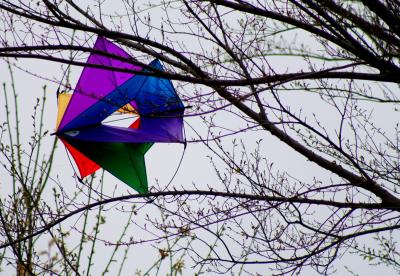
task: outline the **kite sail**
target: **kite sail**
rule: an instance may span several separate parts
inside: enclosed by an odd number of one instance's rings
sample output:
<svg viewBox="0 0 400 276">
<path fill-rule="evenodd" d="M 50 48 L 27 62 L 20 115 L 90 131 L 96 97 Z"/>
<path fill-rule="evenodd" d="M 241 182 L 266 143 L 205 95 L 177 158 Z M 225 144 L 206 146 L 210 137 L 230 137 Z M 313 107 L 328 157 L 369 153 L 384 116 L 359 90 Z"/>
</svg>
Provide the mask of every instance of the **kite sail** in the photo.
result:
<svg viewBox="0 0 400 276">
<path fill-rule="evenodd" d="M 136 75 L 128 71 L 140 71 L 145 70 L 127 60 L 134 60 L 128 53 L 103 37 L 98 37 L 93 48 L 103 54 L 92 52 L 88 58 L 87 64 L 100 65 L 104 67 L 85 66 L 73 94 L 59 93 L 58 98 L 58 114 L 56 130 L 56 134 L 64 144 L 74 160 L 82 178 L 92 174 L 101 167 L 143 195 L 148 192 L 148 186 L 144 155 L 155 142 L 170 143 L 184 143 L 183 126 L 184 105 L 177 94 L 170 80 L 152 76 Z M 136 115 L 129 127 L 106 125 L 104 120 L 115 113 Z M 148 66 L 161 71 L 165 70 L 160 61 L 154 60 Z M 112 70 L 112 68 L 125 70 L 124 72 Z"/>
</svg>

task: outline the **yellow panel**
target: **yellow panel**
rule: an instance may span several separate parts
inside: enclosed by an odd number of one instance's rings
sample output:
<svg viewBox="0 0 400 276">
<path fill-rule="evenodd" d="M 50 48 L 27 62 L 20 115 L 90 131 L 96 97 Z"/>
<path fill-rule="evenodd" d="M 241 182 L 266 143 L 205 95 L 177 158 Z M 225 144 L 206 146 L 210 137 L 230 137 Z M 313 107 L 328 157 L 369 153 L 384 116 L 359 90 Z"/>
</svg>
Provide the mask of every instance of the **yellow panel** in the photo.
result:
<svg viewBox="0 0 400 276">
<path fill-rule="evenodd" d="M 56 125 L 56 129 L 58 129 L 58 127 L 64 114 L 69 102 L 71 98 L 72 94 L 62 93 L 58 95 L 58 112 Z"/>
<path fill-rule="evenodd" d="M 118 110 L 116 111 L 119 113 L 126 113 L 137 114 L 136 110 L 133 107 L 129 102 L 128 104 L 127 104 Z"/>
</svg>

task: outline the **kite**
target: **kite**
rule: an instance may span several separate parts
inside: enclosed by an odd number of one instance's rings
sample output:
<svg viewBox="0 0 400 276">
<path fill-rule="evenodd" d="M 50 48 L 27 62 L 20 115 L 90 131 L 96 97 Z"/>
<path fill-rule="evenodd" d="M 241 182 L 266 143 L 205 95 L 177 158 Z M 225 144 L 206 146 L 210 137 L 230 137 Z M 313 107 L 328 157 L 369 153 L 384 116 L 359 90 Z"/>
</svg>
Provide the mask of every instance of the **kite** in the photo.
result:
<svg viewBox="0 0 400 276">
<path fill-rule="evenodd" d="M 72 94 L 58 93 L 58 115 L 55 135 L 61 140 L 74 160 L 80 174 L 81 179 L 92 174 L 101 167 L 140 193 L 145 195 L 148 191 L 148 186 L 144 155 L 154 143 L 184 143 L 183 124 L 183 115 L 185 107 L 176 92 L 170 80 L 153 76 L 132 74 L 129 70 L 136 71 L 146 71 L 141 67 L 133 64 L 133 58 L 126 52 L 118 46 L 102 37 L 98 37 L 93 48 L 101 53 L 93 51 L 88 57 L 87 64 L 100 65 L 96 67 L 90 66 L 84 67 L 77 84 Z M 113 114 L 129 114 L 137 116 L 132 123 L 127 127 L 106 124 L 105 120 Z M 160 71 L 164 70 L 159 60 L 155 60 L 148 65 Z M 112 68 L 120 69 L 120 71 L 112 70 Z"/>
</svg>

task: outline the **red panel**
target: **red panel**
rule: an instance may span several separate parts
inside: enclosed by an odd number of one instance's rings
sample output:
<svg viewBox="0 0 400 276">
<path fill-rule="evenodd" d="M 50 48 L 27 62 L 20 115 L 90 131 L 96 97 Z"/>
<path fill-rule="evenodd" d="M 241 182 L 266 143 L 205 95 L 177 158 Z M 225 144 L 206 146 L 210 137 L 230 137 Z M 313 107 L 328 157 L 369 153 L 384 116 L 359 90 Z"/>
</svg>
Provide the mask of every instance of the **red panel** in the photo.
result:
<svg viewBox="0 0 400 276">
<path fill-rule="evenodd" d="M 137 118 L 129 127 L 129 128 L 138 129 L 140 125 L 140 118 Z"/>
<path fill-rule="evenodd" d="M 100 168 L 100 166 L 84 155 L 79 151 L 63 139 L 60 139 L 64 144 L 74 159 L 80 173 L 81 177 L 82 178 L 83 178 L 91 174 L 92 174 Z"/>
</svg>

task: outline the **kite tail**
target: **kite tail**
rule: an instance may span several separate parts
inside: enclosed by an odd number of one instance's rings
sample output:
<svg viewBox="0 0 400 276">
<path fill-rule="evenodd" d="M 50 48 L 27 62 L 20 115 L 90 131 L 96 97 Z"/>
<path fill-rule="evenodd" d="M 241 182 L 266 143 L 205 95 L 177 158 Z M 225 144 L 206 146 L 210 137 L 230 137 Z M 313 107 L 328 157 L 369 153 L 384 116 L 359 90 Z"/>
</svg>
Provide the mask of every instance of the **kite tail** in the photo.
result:
<svg viewBox="0 0 400 276">
<path fill-rule="evenodd" d="M 186 151 L 187 143 L 185 138 L 184 144 L 183 142 L 184 147 L 180 160 L 176 169 L 173 175 L 168 183 L 163 190 L 164 191 L 168 190 L 167 189 L 175 178 L 183 162 L 183 159 Z"/>
</svg>

